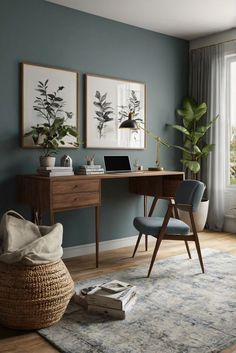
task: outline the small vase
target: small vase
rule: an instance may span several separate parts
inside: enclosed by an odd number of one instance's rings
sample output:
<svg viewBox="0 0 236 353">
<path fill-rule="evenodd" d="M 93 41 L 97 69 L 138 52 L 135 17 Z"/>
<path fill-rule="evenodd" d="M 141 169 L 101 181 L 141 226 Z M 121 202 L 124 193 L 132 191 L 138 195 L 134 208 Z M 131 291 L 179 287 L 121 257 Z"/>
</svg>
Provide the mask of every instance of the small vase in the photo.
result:
<svg viewBox="0 0 236 353">
<path fill-rule="evenodd" d="M 43 167 L 54 167 L 55 165 L 56 157 L 46 156 L 40 156 L 40 166 Z"/>
</svg>

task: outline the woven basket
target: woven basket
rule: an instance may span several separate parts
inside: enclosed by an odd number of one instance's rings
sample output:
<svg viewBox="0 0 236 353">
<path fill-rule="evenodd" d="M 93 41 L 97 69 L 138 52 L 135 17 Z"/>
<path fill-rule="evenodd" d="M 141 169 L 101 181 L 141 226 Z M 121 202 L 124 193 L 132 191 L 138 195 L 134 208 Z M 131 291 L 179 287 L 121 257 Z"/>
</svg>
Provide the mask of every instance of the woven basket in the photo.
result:
<svg viewBox="0 0 236 353">
<path fill-rule="evenodd" d="M 27 266 L 20 263 L 8 265 L 0 262 L 0 323 L 5 326 L 17 329 L 37 329 L 50 326 L 60 320 L 74 292 L 74 283 L 63 261 L 61 260 L 47 264 L 32 266 Z"/>
</svg>

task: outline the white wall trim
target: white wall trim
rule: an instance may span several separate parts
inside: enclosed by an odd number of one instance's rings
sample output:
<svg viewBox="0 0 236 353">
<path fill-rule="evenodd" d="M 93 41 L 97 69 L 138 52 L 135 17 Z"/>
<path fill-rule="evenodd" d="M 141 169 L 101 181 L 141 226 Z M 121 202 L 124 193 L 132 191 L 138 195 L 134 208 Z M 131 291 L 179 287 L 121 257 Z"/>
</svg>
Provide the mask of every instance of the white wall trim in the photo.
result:
<svg viewBox="0 0 236 353">
<path fill-rule="evenodd" d="M 236 216 L 234 215 L 225 215 L 224 220 L 224 225 L 223 230 L 226 232 L 228 232 L 236 234 Z"/>
<path fill-rule="evenodd" d="M 198 48 L 205 47 L 218 44 L 221 43 L 233 40 L 236 40 L 236 28 L 231 28 L 233 29 L 217 33 L 216 34 L 200 38 L 190 41 L 190 50 L 196 49 Z"/>
<path fill-rule="evenodd" d="M 99 250 L 100 252 L 105 251 L 116 249 L 129 246 L 134 246 L 136 242 L 137 238 L 137 234 L 136 236 L 131 236 L 113 240 L 105 241 L 99 243 Z M 86 255 L 95 253 L 95 243 L 92 243 L 83 245 L 76 246 L 63 248 L 63 259 L 66 259 L 74 257 Z"/>
</svg>

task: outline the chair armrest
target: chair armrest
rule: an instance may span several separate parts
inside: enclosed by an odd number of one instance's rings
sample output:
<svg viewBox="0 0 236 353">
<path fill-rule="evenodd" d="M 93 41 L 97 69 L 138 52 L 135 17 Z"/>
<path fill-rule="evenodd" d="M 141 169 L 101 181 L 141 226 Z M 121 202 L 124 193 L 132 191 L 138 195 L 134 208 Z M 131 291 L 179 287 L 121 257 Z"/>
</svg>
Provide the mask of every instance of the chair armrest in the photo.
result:
<svg viewBox="0 0 236 353">
<path fill-rule="evenodd" d="M 174 198 L 173 197 L 163 196 L 158 196 L 158 199 L 168 200 L 170 202 L 168 203 L 174 204 L 175 202 Z"/>
<path fill-rule="evenodd" d="M 188 211 L 188 212 L 192 211 L 192 205 L 188 204 L 175 204 L 175 206 L 176 208 L 184 211 Z"/>
</svg>

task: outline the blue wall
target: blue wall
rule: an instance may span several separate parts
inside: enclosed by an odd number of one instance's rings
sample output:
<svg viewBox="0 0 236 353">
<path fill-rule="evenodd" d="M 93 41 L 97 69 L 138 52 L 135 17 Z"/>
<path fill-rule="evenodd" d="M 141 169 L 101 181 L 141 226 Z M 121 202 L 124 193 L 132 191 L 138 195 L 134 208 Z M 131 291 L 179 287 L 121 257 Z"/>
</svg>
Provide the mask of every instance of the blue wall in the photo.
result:
<svg viewBox="0 0 236 353">
<path fill-rule="evenodd" d="M 164 124 L 174 122 L 176 108 L 187 91 L 188 65 L 188 42 L 178 39 L 84 13 L 39 0 L 0 0 L 0 7 L 0 130 L 0 210 L 1 214 L 11 207 L 29 216 L 28 207 L 17 204 L 15 198 L 15 174 L 34 173 L 38 165 L 39 150 L 23 150 L 19 146 L 20 96 L 20 72 L 19 63 L 25 61 L 39 64 L 50 65 L 79 71 L 81 75 L 80 90 L 80 130 L 83 131 L 83 96 L 83 74 L 90 73 L 146 82 L 147 90 L 147 126 L 154 133 L 158 134 L 172 142 L 177 142 L 173 131 L 167 130 Z M 132 218 L 142 212 L 142 197 L 128 194 L 126 180 L 120 181 L 106 181 L 103 185 L 101 217 L 101 240 L 107 240 L 136 234 L 132 224 Z M 77 211 L 70 211 L 56 215 L 58 220 L 64 223 L 64 247 L 79 244 L 94 242 L 94 209 L 84 209 Z M 143 151 L 125 151 L 113 150 L 108 152 L 113 154 L 128 154 L 133 162 L 137 158 L 146 167 L 155 164 L 155 142 L 148 137 L 147 149 Z M 83 149 L 66 151 L 72 157 L 75 166 L 84 163 L 84 156 L 90 153 L 96 152 L 96 162 L 103 163 L 103 155 L 108 153 L 107 150 L 89 150 Z M 162 148 L 162 163 L 166 169 L 180 169 L 178 152 L 170 149 Z M 66 152 L 61 149 L 58 158 Z"/>
</svg>

